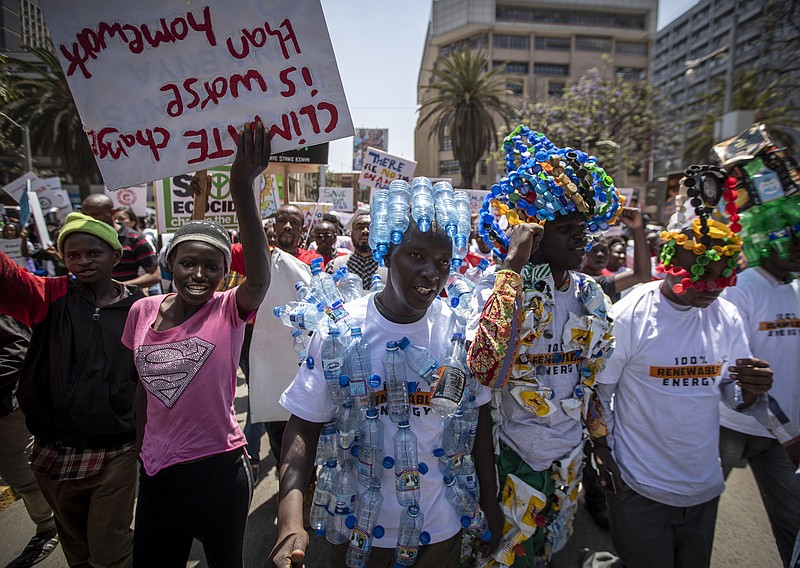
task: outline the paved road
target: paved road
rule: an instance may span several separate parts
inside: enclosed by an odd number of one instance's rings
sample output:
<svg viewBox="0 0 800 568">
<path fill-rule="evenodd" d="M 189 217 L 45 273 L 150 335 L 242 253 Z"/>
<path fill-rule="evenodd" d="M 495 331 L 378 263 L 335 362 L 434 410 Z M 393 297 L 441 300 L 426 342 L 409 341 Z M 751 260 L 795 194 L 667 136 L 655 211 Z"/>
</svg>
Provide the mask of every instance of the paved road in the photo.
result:
<svg viewBox="0 0 800 568">
<path fill-rule="evenodd" d="M 722 496 L 716 528 L 716 536 L 712 562 L 714 568 L 742 567 L 777 568 L 781 565 L 759 494 L 750 470 L 734 470 L 729 480 L 727 490 Z M 268 472 L 262 472 L 262 479 L 256 488 L 245 538 L 245 568 L 263 568 L 268 552 L 278 536 L 275 525 L 277 484 L 276 472 L 273 466 Z M 35 530 L 20 500 L 9 507 L 0 511 L 0 568 L 7 566 L 22 550 Z M 565 549 L 554 558 L 553 568 L 571 568 L 576 566 L 577 553 L 580 548 L 587 547 L 597 550 L 613 550 L 608 533 L 597 527 L 581 507 L 575 523 L 573 536 Z M 329 566 L 327 541 L 314 536 L 308 554 L 307 568 L 324 568 Z M 37 565 L 43 568 L 65 568 L 67 564 L 59 547 L 47 560 Z M 187 568 L 206 568 L 201 546 L 195 543 Z M 237 392 L 237 408 L 238 416 L 243 423 L 246 404 L 246 386 L 241 385 Z M 266 435 L 262 441 L 262 448 L 268 449 Z M 262 466 L 275 463 L 271 458 Z"/>
</svg>

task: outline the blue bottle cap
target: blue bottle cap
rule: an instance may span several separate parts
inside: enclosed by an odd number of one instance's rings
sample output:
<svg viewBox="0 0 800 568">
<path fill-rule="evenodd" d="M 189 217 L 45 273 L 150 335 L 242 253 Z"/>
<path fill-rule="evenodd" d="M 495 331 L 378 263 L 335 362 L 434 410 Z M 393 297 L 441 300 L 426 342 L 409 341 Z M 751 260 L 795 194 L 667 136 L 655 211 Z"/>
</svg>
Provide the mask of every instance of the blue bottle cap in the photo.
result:
<svg viewBox="0 0 800 568">
<path fill-rule="evenodd" d="M 349 376 L 345 375 L 342 375 L 339 379 L 339 384 L 341 387 L 345 387 L 349 386 Z"/>
<path fill-rule="evenodd" d="M 463 528 L 468 528 L 471 524 L 471 517 L 466 515 L 463 515 L 460 519 L 460 524 L 461 524 Z"/>
<path fill-rule="evenodd" d="M 352 529 L 355 527 L 356 523 L 356 517 L 353 515 L 348 515 L 345 520 L 345 524 L 347 528 Z"/>
<path fill-rule="evenodd" d="M 381 384 L 382 380 L 380 376 L 376 374 L 374 374 L 369 377 L 368 382 L 369 386 L 373 388 L 378 388 Z"/>
<path fill-rule="evenodd" d="M 383 526 L 381 525 L 376 525 L 373 530 L 373 537 L 377 539 L 383 538 L 385 534 L 385 530 Z"/>
<path fill-rule="evenodd" d="M 273 309 L 273 313 L 276 317 L 280 318 L 282 311 L 284 307 L 282 306 L 277 306 Z"/>
<path fill-rule="evenodd" d="M 326 531 L 325 530 L 324 528 L 318 528 L 320 529 L 316 529 L 315 532 L 318 536 L 325 536 Z"/>
<path fill-rule="evenodd" d="M 426 531 L 422 531 L 420 535 L 420 543 L 424 545 L 428 545 L 430 543 L 431 539 L 431 538 L 430 534 Z"/>
<path fill-rule="evenodd" d="M 311 370 L 312 369 L 314 368 L 314 359 L 312 356 L 308 356 L 306 359 L 306 364 L 307 368 Z"/>
<path fill-rule="evenodd" d="M 492 534 L 491 530 L 487 529 L 486 529 L 482 535 L 481 538 L 484 542 L 488 542 L 491 538 Z"/>
<path fill-rule="evenodd" d="M 429 469 L 429 468 L 425 462 L 420 462 L 418 467 L 421 474 L 424 475 L 428 473 Z"/>
<path fill-rule="evenodd" d="M 382 464 L 385 469 L 389 469 L 393 468 L 394 464 L 394 459 L 390 456 L 385 456 L 382 461 Z"/>
<path fill-rule="evenodd" d="M 441 457 L 445 455 L 445 452 L 443 448 L 437 448 L 433 450 L 433 455 L 438 458 L 439 457 Z"/>
<path fill-rule="evenodd" d="M 450 298 L 450 305 L 452 308 L 456 308 L 459 304 L 460 300 L 460 297 L 454 297 Z"/>
<path fill-rule="evenodd" d="M 358 457 L 358 456 L 360 452 L 360 446 L 357 444 L 355 444 L 351 446 L 350 452 L 354 457 Z"/>
<path fill-rule="evenodd" d="M 406 337 L 404 336 L 400 341 L 398 345 L 400 349 L 404 349 L 410 344 L 410 340 Z"/>
</svg>

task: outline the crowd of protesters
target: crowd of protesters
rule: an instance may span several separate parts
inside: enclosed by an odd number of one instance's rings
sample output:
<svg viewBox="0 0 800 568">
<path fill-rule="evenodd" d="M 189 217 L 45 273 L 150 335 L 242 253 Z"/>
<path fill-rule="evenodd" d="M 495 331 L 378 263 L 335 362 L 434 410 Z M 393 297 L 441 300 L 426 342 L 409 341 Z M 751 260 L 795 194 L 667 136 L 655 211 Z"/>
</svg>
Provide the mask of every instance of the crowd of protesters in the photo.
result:
<svg viewBox="0 0 800 568">
<path fill-rule="evenodd" d="M 260 122 L 241 130 L 230 182 L 240 227 L 234 236 L 211 221 L 189 221 L 165 243 L 128 208 L 117 208 L 105 194 L 92 194 L 60 224 L 49 214 L 46 239 L 6 218 L 2 238 L 19 241 L 19 259 L 0 254 L 0 476 L 22 499 L 37 530 L 14 566 L 31 566 L 47 557 L 60 542 L 69 566 L 186 566 L 193 538 L 202 542 L 209 566 L 240 567 L 250 498 L 262 474 L 261 439 L 265 431 L 280 474 L 278 537 L 269 559 L 276 567 L 302 567 L 309 539 L 307 517 L 317 478 L 314 451 L 324 424 L 338 417 L 322 368 L 297 362 L 290 333 L 272 311 L 297 299 L 297 290 L 323 271 L 333 274 L 344 267 L 359 278 L 367 295 L 345 306 L 379 362 L 386 343 L 404 336 L 444 361 L 453 331 L 464 325 L 475 407 L 479 409 L 472 455 L 488 534 L 469 561 L 482 566 L 545 566 L 570 537 L 581 478 L 585 506 L 599 525 L 610 529 L 616 553 L 588 557 L 586 566 L 709 566 L 719 498 L 730 470 L 749 462 L 757 479 L 782 561 L 789 567 L 800 526 L 800 483 L 795 473 L 800 457 L 800 336 L 796 333 L 800 311 L 800 235 L 792 231 L 788 255 L 773 253 L 742 274 L 737 287 L 731 271 L 739 258 L 740 240 L 727 225 L 704 219 L 665 228 L 651 224 L 637 208 L 619 207 L 620 232 L 612 237 L 591 237 L 587 222 L 597 211 L 568 210 L 542 224 L 521 223 L 507 229 L 509 239 L 502 255 L 479 231 L 485 220 L 475 216 L 462 271 L 490 263 L 474 290 L 468 322 L 461 322 L 449 303 L 438 301 L 448 280 L 454 245 L 440 218 L 425 232 L 413 223 L 381 259 L 369 239 L 375 212 L 359 206 L 345 226 L 335 212 L 306 228 L 302 209 L 282 205 L 273 218 L 262 221 L 250 186 L 269 161 L 271 147 Z M 421 506 L 431 538 L 415 552 L 417 566 L 463 566 L 461 521 L 449 508 L 443 484 Z M 413 424 L 422 448 L 442 436 L 442 421 L 425 409 Z M 246 423 L 239 427 L 233 405 L 239 366 L 250 389 Z M 397 539 L 402 510 L 388 495 L 383 506 L 386 533 Z M 374 543 L 368 566 L 395 566 L 395 547 Z M 332 566 L 351 562 L 347 542 L 333 546 Z M 322 338 L 315 332 L 307 351 L 320 361 Z M 599 338 L 593 349 L 581 348 L 581 341 L 593 334 Z"/>
</svg>

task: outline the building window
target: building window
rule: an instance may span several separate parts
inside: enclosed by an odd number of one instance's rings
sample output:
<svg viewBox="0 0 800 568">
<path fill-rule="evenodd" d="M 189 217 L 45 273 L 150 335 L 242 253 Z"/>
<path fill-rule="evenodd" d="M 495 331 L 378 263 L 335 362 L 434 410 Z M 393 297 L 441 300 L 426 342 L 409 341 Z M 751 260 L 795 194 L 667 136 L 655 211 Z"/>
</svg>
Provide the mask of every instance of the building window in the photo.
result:
<svg viewBox="0 0 800 568">
<path fill-rule="evenodd" d="M 547 51 L 569 51 L 571 48 L 571 39 L 568 37 L 543 37 L 537 36 L 535 39 L 535 49 Z"/>
<path fill-rule="evenodd" d="M 608 37 L 594 36 L 576 36 L 575 43 L 575 50 L 582 51 L 604 52 L 606 53 L 611 52 L 612 46 L 612 39 Z"/>
<path fill-rule="evenodd" d="M 643 56 L 648 56 L 648 45 L 645 43 L 641 43 L 617 41 L 615 47 L 616 54 L 624 55 Z"/>
<path fill-rule="evenodd" d="M 29 0 L 20 0 L 21 44 L 51 50 L 51 44 L 41 11 L 37 3 Z"/>
<path fill-rule="evenodd" d="M 529 50 L 529 36 L 494 34 L 493 37 L 493 47 L 500 49 L 510 49 Z"/>
<path fill-rule="evenodd" d="M 647 73 L 645 69 L 630 67 L 615 67 L 615 77 L 624 79 L 637 80 L 643 80 L 647 78 Z"/>
<path fill-rule="evenodd" d="M 551 24 L 581 27 L 599 27 L 646 30 L 646 14 L 638 14 L 562 9 L 528 7 L 524 6 L 497 4 L 496 9 L 496 20 L 500 22 L 512 22 L 516 23 L 525 22 L 541 24 Z"/>
<path fill-rule="evenodd" d="M 484 48 L 488 46 L 488 38 L 487 34 L 477 34 L 471 37 L 443 46 L 440 50 L 440 56 L 446 57 L 454 51 L 469 49 L 473 49 L 475 50 Z"/>
<path fill-rule="evenodd" d="M 524 89 L 523 83 L 518 81 L 507 81 L 505 86 L 507 90 L 511 92 L 511 94 L 518 96 L 522 96 Z"/>
<path fill-rule="evenodd" d="M 459 166 L 458 161 L 453 159 L 454 160 L 444 160 L 440 161 L 439 166 L 439 174 L 451 174 L 459 172 Z"/>
<path fill-rule="evenodd" d="M 569 76 L 569 65 L 545 63 L 534 63 L 534 75 L 553 76 Z"/>
<path fill-rule="evenodd" d="M 564 82 L 554 82 L 552 81 L 548 83 L 548 96 L 555 97 L 561 97 L 565 89 L 566 85 Z"/>
<path fill-rule="evenodd" d="M 446 136 L 442 138 L 440 145 L 440 151 L 447 151 L 452 150 L 453 145 L 452 144 L 452 139 L 450 136 Z"/>
<path fill-rule="evenodd" d="M 480 175 L 487 175 L 488 173 L 488 167 L 486 162 L 482 160 L 479 167 L 479 171 Z"/>
<path fill-rule="evenodd" d="M 521 62 L 511 61 L 507 62 L 503 61 L 493 61 L 493 67 L 503 67 L 503 73 L 514 74 L 528 74 L 529 66 L 527 62 Z"/>
</svg>

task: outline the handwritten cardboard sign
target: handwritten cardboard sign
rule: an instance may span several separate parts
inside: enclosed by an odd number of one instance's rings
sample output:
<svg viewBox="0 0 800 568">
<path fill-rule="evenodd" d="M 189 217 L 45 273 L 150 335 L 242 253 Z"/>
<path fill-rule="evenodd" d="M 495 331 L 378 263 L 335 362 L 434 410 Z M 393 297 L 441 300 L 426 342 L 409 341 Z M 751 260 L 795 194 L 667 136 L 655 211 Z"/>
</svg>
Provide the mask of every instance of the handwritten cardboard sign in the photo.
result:
<svg viewBox="0 0 800 568">
<path fill-rule="evenodd" d="M 174 176 L 154 182 L 154 194 L 157 226 L 159 233 L 172 233 L 191 219 L 194 206 L 194 198 L 189 189 L 194 173 L 188 173 Z M 211 180 L 211 185 L 205 219 L 217 222 L 230 230 L 238 230 L 238 221 L 230 191 L 230 166 L 222 166 L 207 170 Z M 276 198 L 280 203 L 275 182 L 270 175 L 260 175 L 254 182 L 254 193 L 258 193 L 263 219 L 276 209 Z"/>
<path fill-rule="evenodd" d="M 255 0 L 187 2 L 179 0 L 143 0 L 128 2 L 121 0 L 41 0 L 40 5 L 95 156 L 107 186 L 112 190 L 233 162 L 239 129 L 256 115 L 270 128 L 273 154 L 350 136 L 354 131 L 321 6 L 319 0 Z"/>
<path fill-rule="evenodd" d="M 349 187 L 345 188 L 341 187 L 319 187 L 319 197 L 318 201 L 323 202 L 331 202 L 333 210 L 338 211 L 343 211 L 348 212 L 353 211 L 353 188 Z"/>
<path fill-rule="evenodd" d="M 359 178 L 359 183 L 377 189 L 387 189 L 390 182 L 396 179 L 403 179 L 408 181 L 412 179 L 417 163 L 413 161 L 391 155 L 375 148 L 369 147 L 366 151 Z"/>
</svg>

